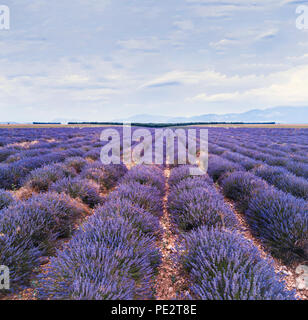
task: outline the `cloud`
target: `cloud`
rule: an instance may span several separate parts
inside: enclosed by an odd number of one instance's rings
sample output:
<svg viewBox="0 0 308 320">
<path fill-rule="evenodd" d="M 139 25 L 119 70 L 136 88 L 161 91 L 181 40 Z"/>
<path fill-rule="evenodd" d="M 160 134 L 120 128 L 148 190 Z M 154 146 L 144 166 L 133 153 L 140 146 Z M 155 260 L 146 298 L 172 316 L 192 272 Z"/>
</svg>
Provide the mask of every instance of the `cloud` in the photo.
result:
<svg viewBox="0 0 308 320">
<path fill-rule="evenodd" d="M 307 100 L 304 86 L 307 61 L 307 33 L 297 30 L 295 26 L 296 13 L 292 5 L 296 5 L 297 1 L 269 0 L 179 0 L 176 7 L 171 1 L 139 1 L 69 0 L 57 1 L 37 0 L 29 1 L 7 0 L 12 16 L 11 30 L 1 33 L 0 50 L 0 100 L 1 118 L 6 119 L 18 117 L 30 120 L 75 114 L 75 118 L 91 119 L 90 110 L 96 111 L 97 118 L 111 119 L 137 113 L 141 112 L 161 114 L 169 113 L 189 115 L 203 113 L 205 108 L 215 108 L 215 112 L 222 112 L 229 108 L 235 112 L 253 107 L 271 104 L 289 103 L 300 104 Z"/>
<path fill-rule="evenodd" d="M 275 28 L 275 29 L 268 30 L 264 32 L 263 32 L 256 37 L 256 40 L 263 40 L 270 39 L 274 38 L 277 34 L 279 30 L 277 29 L 279 28 Z"/>
<path fill-rule="evenodd" d="M 307 4 L 307 0 L 283 0 L 282 2 L 281 0 L 281 5 L 296 5 Z"/>
<path fill-rule="evenodd" d="M 82 7 L 83 10 L 87 9 L 89 10 L 102 11 L 110 4 L 111 0 L 74 0 L 74 4 L 69 2 L 71 1 L 63 0 L 62 3 L 57 3 L 57 5 L 59 9 L 67 6 L 76 7 Z M 47 0 L 31 0 L 29 3 L 25 4 L 29 10 L 36 11 L 42 10 L 44 8 L 52 6 L 55 6 L 55 4 Z M 18 4 L 19 1 L 15 0 L 13 2 L 13 3 Z"/>
<path fill-rule="evenodd" d="M 179 21 L 175 21 L 174 24 L 176 26 L 180 29 L 184 31 L 189 31 L 194 29 L 194 25 L 192 21 L 190 20 L 181 20 Z"/>
<path fill-rule="evenodd" d="M 117 96 L 131 90 L 130 86 L 134 86 L 130 81 L 125 71 L 114 68 L 113 63 L 109 61 L 105 61 L 99 57 L 91 56 L 93 57 L 84 57 L 77 59 L 73 62 L 68 59 L 61 59 L 48 65 L 36 62 L 20 63 L 12 63 L 7 67 L 2 69 L 0 79 L 0 85 L 2 89 L 0 92 L 0 109 L 3 118 L 15 113 L 16 118 L 26 110 L 28 110 L 26 120 L 41 120 L 49 114 L 56 116 L 63 113 L 72 114 L 78 112 L 78 107 L 93 104 L 98 107 L 110 101 L 111 97 Z M 31 112 L 27 109 L 30 105 L 33 108 Z M 18 108 L 20 112 L 13 111 Z M 1 63 L 7 64 L 2 59 Z"/>
<path fill-rule="evenodd" d="M 163 45 L 167 42 L 163 40 L 156 37 L 150 37 L 148 38 L 136 39 L 120 40 L 117 42 L 122 48 L 130 50 L 149 51 L 155 51 L 160 49 L 162 45 Z"/>
<path fill-rule="evenodd" d="M 258 0 L 253 2 L 245 0 L 222 0 L 224 1 L 216 0 L 185 0 L 193 11 L 195 15 L 207 18 L 229 18 L 233 16 L 238 13 L 243 14 L 247 17 L 247 13 L 254 13 L 268 11 L 272 10 L 276 10 L 286 5 L 297 5 L 307 3 L 306 1 L 278 0 Z"/>
<path fill-rule="evenodd" d="M 178 86 L 181 85 L 181 82 L 177 81 L 171 81 L 169 82 L 163 82 L 151 84 L 146 87 L 151 88 L 166 87 L 174 86 Z"/>
<path fill-rule="evenodd" d="M 286 59 L 291 61 L 294 62 L 303 62 L 307 60 L 308 60 L 308 53 L 305 53 L 305 54 L 298 56 L 292 56 L 286 57 Z"/>
<path fill-rule="evenodd" d="M 228 46 L 232 45 L 236 45 L 240 43 L 239 40 L 233 39 L 223 39 L 216 42 L 210 42 L 209 44 L 212 48 L 219 49 L 223 49 Z"/>
<path fill-rule="evenodd" d="M 188 101 L 195 101 L 214 102 L 226 102 L 232 100 L 237 100 L 235 99 L 239 98 L 240 94 L 237 90 L 236 92 L 230 93 L 225 93 L 210 95 L 203 93 L 196 96 L 191 99 L 188 99 Z"/>
<path fill-rule="evenodd" d="M 239 86 L 235 92 L 225 92 L 214 94 L 201 93 L 189 99 L 191 101 L 216 102 L 234 102 L 242 104 L 246 103 L 250 105 L 254 104 L 265 105 L 307 105 L 308 97 L 307 85 L 308 71 L 308 65 L 292 68 L 288 70 L 271 74 L 263 79 L 269 85 L 263 86 L 256 83 L 254 88 L 246 90 L 242 90 L 243 86 Z M 256 78 L 260 83 L 260 78 Z"/>
<path fill-rule="evenodd" d="M 178 82 L 188 87 L 201 88 L 199 87 L 214 88 L 218 88 L 226 86 L 235 86 L 244 85 L 243 87 L 249 86 L 253 86 L 256 82 L 257 76 L 253 75 L 249 75 L 241 77 L 237 75 L 231 76 L 218 72 L 214 70 L 207 69 L 200 71 L 179 70 L 175 70 L 166 73 L 154 79 L 147 82 L 141 86 L 141 88 L 161 85 L 159 84 Z M 260 79 L 264 79 L 261 76 Z"/>
<path fill-rule="evenodd" d="M 219 1 L 215 0 L 211 1 L 203 0 L 186 0 L 187 3 L 191 5 L 193 9 L 195 14 L 203 17 L 214 18 L 227 18 L 233 15 L 234 13 L 246 11 L 257 10 L 261 9 L 265 6 L 268 6 L 273 0 L 253 2 L 252 3 L 248 1 L 242 0 L 231 0 Z"/>
</svg>

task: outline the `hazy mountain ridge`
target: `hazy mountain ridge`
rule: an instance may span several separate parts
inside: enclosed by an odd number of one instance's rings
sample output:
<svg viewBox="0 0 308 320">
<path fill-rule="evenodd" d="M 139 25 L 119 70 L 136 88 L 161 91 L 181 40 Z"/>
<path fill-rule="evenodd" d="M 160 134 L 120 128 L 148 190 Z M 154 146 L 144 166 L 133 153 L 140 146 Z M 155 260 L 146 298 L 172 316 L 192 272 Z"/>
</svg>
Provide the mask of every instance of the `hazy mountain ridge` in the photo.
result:
<svg viewBox="0 0 308 320">
<path fill-rule="evenodd" d="M 280 123 L 299 124 L 308 123 L 308 107 L 273 107 L 275 108 L 263 109 L 265 110 L 257 109 L 252 110 L 242 113 L 232 113 L 220 115 L 216 114 L 206 114 L 198 116 L 188 117 L 173 117 L 154 115 L 141 114 L 137 115 L 124 119 L 118 119 L 114 121 L 125 121 L 146 123 L 147 122 L 169 122 L 173 123 L 180 122 L 275 122 Z"/>
<path fill-rule="evenodd" d="M 230 113 L 221 115 L 217 114 L 205 114 L 197 116 L 187 117 L 177 117 L 158 115 L 140 114 L 127 118 L 121 118 L 109 120 L 103 119 L 93 119 L 93 121 L 104 122 L 120 122 L 125 121 L 129 122 L 150 123 L 167 123 L 190 122 L 273 122 L 285 124 L 308 124 L 308 107 L 273 107 L 275 108 L 263 109 L 265 110 L 257 109 L 252 110 L 242 113 Z M 68 122 L 90 122 L 89 120 L 60 118 L 43 121 L 41 122 L 60 122 L 64 124 Z M 0 121 L 0 124 L 5 124 L 9 123 L 13 124 L 17 124 L 17 122 L 11 121 Z"/>
</svg>

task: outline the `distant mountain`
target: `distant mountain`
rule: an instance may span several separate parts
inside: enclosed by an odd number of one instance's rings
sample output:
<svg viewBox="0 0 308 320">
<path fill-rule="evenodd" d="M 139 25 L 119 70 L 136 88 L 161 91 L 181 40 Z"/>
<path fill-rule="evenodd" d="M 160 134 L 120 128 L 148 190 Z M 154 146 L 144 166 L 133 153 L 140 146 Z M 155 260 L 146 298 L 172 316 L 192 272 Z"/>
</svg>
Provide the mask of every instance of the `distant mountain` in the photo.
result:
<svg viewBox="0 0 308 320">
<path fill-rule="evenodd" d="M 62 118 L 57 118 L 55 119 L 54 119 L 50 122 L 59 122 L 63 124 L 65 124 L 69 122 L 84 122 L 81 120 L 72 119 Z"/>
<path fill-rule="evenodd" d="M 198 116 L 188 117 L 172 117 L 152 115 L 142 114 L 131 117 L 130 118 L 113 120 L 116 121 L 122 121 L 137 122 L 146 123 L 169 122 L 173 123 L 180 122 L 273 122 L 285 124 L 299 124 L 308 123 L 308 107 L 276 107 L 263 110 L 257 109 L 251 110 L 247 112 L 241 113 L 232 113 L 220 115 L 216 114 L 206 114 Z"/>
<path fill-rule="evenodd" d="M 154 115 L 143 114 L 139 114 L 128 118 L 113 120 L 116 122 L 121 122 L 125 121 L 132 122 L 146 123 L 150 122 L 155 123 L 174 122 L 179 122 L 178 119 L 185 119 L 183 120 L 184 122 L 186 118 L 180 118 L 164 116 Z"/>
<path fill-rule="evenodd" d="M 9 121 L 5 122 L 0 122 L 0 124 L 18 124 L 18 122 L 14 122 Z"/>
</svg>

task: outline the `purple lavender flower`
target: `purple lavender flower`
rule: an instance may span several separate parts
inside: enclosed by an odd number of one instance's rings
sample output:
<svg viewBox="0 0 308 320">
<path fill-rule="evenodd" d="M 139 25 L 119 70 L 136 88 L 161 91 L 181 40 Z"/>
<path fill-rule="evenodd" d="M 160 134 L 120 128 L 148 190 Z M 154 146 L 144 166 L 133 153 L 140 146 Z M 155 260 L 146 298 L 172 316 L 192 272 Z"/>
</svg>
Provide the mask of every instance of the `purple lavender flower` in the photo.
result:
<svg viewBox="0 0 308 320">
<path fill-rule="evenodd" d="M 162 192 L 164 191 L 165 187 L 165 179 L 163 173 L 161 169 L 157 167 L 144 165 L 138 165 L 129 170 L 126 174 L 121 181 L 121 183 L 128 183 L 134 181 L 135 181 L 143 185 L 148 185 L 156 187 L 156 188 Z"/>
<path fill-rule="evenodd" d="M 226 231 L 222 231 L 203 227 L 195 231 L 187 234 L 184 239 L 184 248 L 186 252 L 182 258 L 184 266 L 189 273 L 192 281 L 191 291 L 193 295 L 192 299 L 213 300 L 295 300 L 294 291 L 287 291 L 284 287 L 281 276 L 277 275 L 274 270 L 272 262 L 265 260 L 261 258 L 257 249 L 253 244 L 234 232 Z"/>
<path fill-rule="evenodd" d="M 258 192 L 265 189 L 265 188 L 269 188 L 265 181 L 248 172 L 239 171 L 235 171 L 229 175 L 221 181 L 221 185 L 223 189 L 224 195 L 230 199 L 236 201 L 237 208 L 241 211 L 245 211 L 247 209 L 250 199 L 256 196 Z"/>
<path fill-rule="evenodd" d="M 218 156 L 212 156 L 210 157 L 209 158 L 209 163 L 208 174 L 213 178 L 214 182 L 223 177 L 224 174 L 233 172 L 234 171 L 238 171 L 243 170 L 242 166 L 241 165 Z"/>
<path fill-rule="evenodd" d="M 260 238 L 263 242 L 271 251 L 273 255 L 281 259 L 287 264 L 291 263 L 295 260 L 304 261 L 308 259 L 308 254 L 307 250 L 308 244 L 308 210 L 307 203 L 290 195 L 272 188 L 263 190 L 255 197 L 251 199 L 246 215 L 247 220 L 251 227 L 254 234 Z"/>
<path fill-rule="evenodd" d="M 58 251 L 57 256 L 51 260 L 49 271 L 43 278 L 43 286 L 38 290 L 41 299 L 51 296 L 55 299 L 95 299 L 100 300 L 109 299 L 137 299 L 152 298 L 151 280 L 155 273 L 155 269 L 160 261 L 160 256 L 155 246 L 154 238 L 143 235 L 129 223 L 121 218 L 105 218 L 99 214 L 91 217 L 79 233 L 74 236 L 63 251 Z"/>
<path fill-rule="evenodd" d="M 7 207 L 15 202 L 15 200 L 11 193 L 8 192 L 2 189 L 0 189 L 0 210 L 5 209 L 3 208 Z"/>
<path fill-rule="evenodd" d="M 65 192 L 73 198 L 78 198 L 91 207 L 102 203 L 103 199 L 99 192 L 101 191 L 98 184 L 91 180 L 83 179 L 78 177 L 74 178 L 65 178 L 54 183 L 50 187 L 50 191 L 54 191 L 60 193 Z"/>
<path fill-rule="evenodd" d="M 161 196 L 161 192 L 155 187 L 147 185 L 143 185 L 137 182 L 133 181 L 132 182 L 119 185 L 119 186 L 107 199 L 128 199 L 134 203 L 138 205 L 145 210 L 157 216 L 161 216 L 163 212 L 163 206 Z"/>
<path fill-rule="evenodd" d="M 168 209 L 171 215 L 173 221 L 181 230 L 186 231 L 197 228 L 202 225 L 205 225 L 210 228 L 213 226 L 233 228 L 237 223 L 235 215 L 232 211 L 224 202 L 223 198 L 212 185 L 208 184 L 204 178 L 199 178 L 187 178 L 171 189 L 168 199 Z"/>
</svg>

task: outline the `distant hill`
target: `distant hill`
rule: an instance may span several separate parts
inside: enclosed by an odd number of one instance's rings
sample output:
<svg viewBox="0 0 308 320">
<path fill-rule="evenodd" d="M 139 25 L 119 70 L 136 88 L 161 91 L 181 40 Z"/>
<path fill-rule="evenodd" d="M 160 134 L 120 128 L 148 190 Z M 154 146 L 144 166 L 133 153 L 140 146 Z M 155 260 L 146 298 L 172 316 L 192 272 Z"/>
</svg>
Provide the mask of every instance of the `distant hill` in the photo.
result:
<svg viewBox="0 0 308 320">
<path fill-rule="evenodd" d="M 83 121 L 71 118 L 70 119 L 66 118 L 58 118 L 54 119 L 50 122 L 53 122 L 65 124 L 69 122 L 81 122 Z"/>
<path fill-rule="evenodd" d="M 254 123 L 258 122 L 262 123 L 267 122 L 274 122 L 284 124 L 308 124 L 308 107 L 273 107 L 275 108 L 263 109 L 265 110 L 257 109 L 252 110 L 242 113 L 214 114 L 206 114 L 190 117 L 176 117 L 159 115 L 139 114 L 128 118 L 108 119 L 101 120 L 99 118 L 92 121 L 122 122 L 125 121 L 139 123 L 173 123 L 196 122 L 239 122 Z M 50 121 L 65 124 L 69 122 L 75 122 L 79 123 L 88 121 L 80 119 L 57 118 Z M 15 124 L 18 122 L 7 121 L 9 122 L 0 121 L 0 124 Z"/>
<path fill-rule="evenodd" d="M 174 117 L 151 115 L 145 114 L 141 114 L 131 117 L 125 119 L 121 119 L 113 120 L 117 122 L 124 121 L 147 123 L 151 123 L 162 122 L 166 123 L 189 122 L 273 122 L 287 124 L 299 124 L 308 123 L 308 107 L 276 107 L 263 110 L 257 109 L 251 110 L 247 112 L 241 113 L 232 113 L 220 115 L 216 114 L 206 114 L 198 116 L 188 117 Z"/>
</svg>

